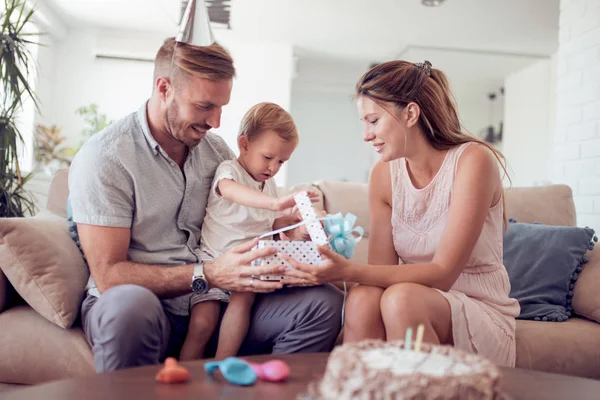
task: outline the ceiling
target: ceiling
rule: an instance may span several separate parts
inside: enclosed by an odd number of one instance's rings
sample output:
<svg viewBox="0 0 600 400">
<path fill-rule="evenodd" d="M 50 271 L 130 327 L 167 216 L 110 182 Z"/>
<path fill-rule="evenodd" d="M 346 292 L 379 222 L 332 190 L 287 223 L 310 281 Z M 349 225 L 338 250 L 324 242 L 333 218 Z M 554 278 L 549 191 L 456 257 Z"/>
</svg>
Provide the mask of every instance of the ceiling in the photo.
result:
<svg viewBox="0 0 600 400">
<path fill-rule="evenodd" d="M 478 51 L 459 51 L 427 47 L 409 46 L 397 57 L 408 61 L 417 62 L 430 61 L 434 67 L 442 70 L 455 83 L 497 86 L 502 84 L 505 78 L 513 72 L 521 70 L 541 58 L 537 56 L 527 56 Z"/>
<path fill-rule="evenodd" d="M 119 30 L 155 33 L 164 33 L 175 30 L 171 35 L 175 35 L 181 11 L 181 1 L 177 0 L 41 0 L 47 5 L 70 27 L 78 27 L 103 28 Z"/>
<path fill-rule="evenodd" d="M 396 57 L 419 48 L 467 50 L 472 54 L 482 51 L 492 55 L 497 54 L 517 57 L 528 56 L 547 56 L 555 52 L 558 45 L 558 24 L 559 0 L 448 0 L 439 8 L 424 7 L 419 0 L 233 0 L 231 4 L 231 30 L 239 35 L 266 41 L 283 41 L 294 45 L 298 54 L 323 55 L 330 57 L 379 61 Z M 175 35 L 181 9 L 181 0 L 44 0 L 68 26 L 82 26 Z"/>
</svg>

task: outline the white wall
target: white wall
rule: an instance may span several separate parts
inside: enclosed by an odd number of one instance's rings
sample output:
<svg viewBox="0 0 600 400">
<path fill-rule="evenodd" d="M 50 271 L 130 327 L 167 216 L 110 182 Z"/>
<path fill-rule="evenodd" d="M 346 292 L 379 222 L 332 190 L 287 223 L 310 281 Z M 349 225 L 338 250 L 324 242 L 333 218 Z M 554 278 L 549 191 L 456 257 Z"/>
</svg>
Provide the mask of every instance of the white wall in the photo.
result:
<svg viewBox="0 0 600 400">
<path fill-rule="evenodd" d="M 370 154 L 370 145 L 362 141 L 362 125 L 359 121 L 355 103 L 351 101 L 348 95 L 343 93 L 307 92 L 295 88 L 292 99 L 292 114 L 299 130 L 300 136 L 300 143 L 289 163 L 288 184 L 295 184 L 323 180 L 366 182 L 373 159 Z"/>
<path fill-rule="evenodd" d="M 38 48 L 38 56 L 37 60 L 38 68 L 37 70 L 38 74 L 36 81 L 36 92 L 40 101 L 40 111 L 36 116 L 36 123 L 52 125 L 52 112 L 53 90 L 54 86 L 53 81 L 55 58 L 56 40 L 52 35 L 46 35 L 40 38 L 42 46 Z"/>
<path fill-rule="evenodd" d="M 55 124 L 62 128 L 68 145 L 78 144 L 80 133 L 84 126 L 83 118 L 75 114 L 76 108 L 93 103 L 98 104 L 100 112 L 115 120 L 137 110 L 151 94 L 153 67 L 152 61 L 132 61 L 98 58 L 95 53 L 152 59 L 165 38 L 157 36 L 78 29 L 72 31 L 62 40 L 54 40 L 51 57 L 43 57 L 40 66 L 43 76 L 40 82 L 44 97 L 41 121 L 47 124 Z M 288 110 L 290 106 L 293 57 L 291 45 L 250 42 L 232 35 L 230 31 L 215 30 L 216 39 L 231 52 L 238 74 L 234 87 L 230 104 L 224 109 L 221 126 L 217 131 L 233 149 L 237 150 L 236 139 L 240 121 L 244 113 L 254 104 L 261 101 L 274 101 Z M 277 176 L 278 184 L 284 185 L 286 175 L 284 170 Z"/>
<path fill-rule="evenodd" d="M 600 4 L 600 0 L 587 0 L 573 1 L 561 0 L 559 27 L 559 45 L 557 67 L 557 108 L 555 141 L 552 167 L 551 172 L 554 182 L 567 184 L 573 189 L 577 215 L 578 225 L 591 227 L 600 231 Z"/>
<path fill-rule="evenodd" d="M 362 74 L 367 71 L 369 64 L 365 62 L 345 62 L 335 60 L 300 58 L 298 62 L 298 74 L 293 83 L 291 112 L 300 133 L 300 144 L 289 162 L 288 182 L 290 185 L 318 180 L 341 180 L 359 182 L 366 182 L 370 168 L 375 159 L 370 145 L 363 142 L 362 138 L 363 126 L 359 119 L 356 104 L 352 98 L 355 83 Z"/>
<path fill-rule="evenodd" d="M 502 149 L 511 169 L 510 174 L 513 186 L 534 186 L 548 183 L 550 159 L 553 145 L 555 105 L 555 79 L 556 59 L 548 59 L 538 61 L 526 68 L 507 77 L 505 84 L 505 120 L 503 144 Z"/>
<path fill-rule="evenodd" d="M 126 61 L 96 58 L 95 53 L 96 42 L 100 33 L 90 30 L 73 31 L 63 40 L 56 43 L 54 50 L 53 72 L 49 77 L 52 95 L 52 100 L 44 104 L 44 118 L 46 122 L 60 126 L 69 145 L 76 145 L 80 139 L 80 133 L 85 126 L 82 118 L 75 113 L 78 108 L 93 103 L 98 104 L 100 112 L 107 114 L 110 119 L 118 119 L 136 110 L 151 93 L 153 66 L 151 62 Z"/>
<path fill-rule="evenodd" d="M 293 49 L 291 45 L 272 42 L 257 42 L 236 36 L 230 31 L 216 30 L 215 34 L 219 42 L 231 52 L 237 72 L 230 103 L 223 111 L 221 127 L 216 132 L 222 136 L 233 150 L 238 154 L 237 139 L 240 123 L 243 116 L 251 107 L 257 103 L 265 101 L 274 102 L 290 112 L 291 104 L 292 79 L 294 68 Z M 281 186 L 288 185 L 288 165 L 283 165 L 275 179 L 276 183 Z"/>
<path fill-rule="evenodd" d="M 80 139 L 80 134 L 85 125 L 83 120 L 75 111 L 80 107 L 95 103 L 99 105 L 99 111 L 108 115 L 109 119 L 118 119 L 136 110 L 150 94 L 152 89 L 152 66 L 151 62 L 126 61 L 96 58 L 95 51 L 97 42 L 102 33 L 94 30 L 72 30 L 61 40 L 55 38 L 47 49 L 44 57 L 40 59 L 40 72 L 42 76 L 39 82 L 42 98 L 42 108 L 39 122 L 49 125 L 55 124 L 62 129 L 62 133 L 66 138 L 65 143 L 70 146 L 76 145 Z M 160 45 L 160 40 L 154 40 L 155 46 Z"/>
<path fill-rule="evenodd" d="M 502 81 L 495 81 L 484 84 L 458 80 L 453 80 L 449 77 L 451 84 L 451 89 L 455 97 L 461 122 L 465 130 L 473 136 L 480 137 L 483 131 L 491 124 L 497 129 L 504 116 L 504 99 L 500 93 L 500 89 L 503 85 Z M 492 105 L 488 97 L 489 92 L 495 92 L 497 96 Z M 495 146 L 501 147 L 503 143 L 499 143 Z"/>
<path fill-rule="evenodd" d="M 370 146 L 362 141 L 363 126 L 360 121 L 355 102 L 351 98 L 354 93 L 356 81 L 368 70 L 370 63 L 366 62 L 335 59 L 300 57 L 298 64 L 298 75 L 294 81 L 292 93 L 292 113 L 300 132 L 300 144 L 289 163 L 289 185 L 322 179 L 366 182 L 371 167 L 379 158 Z M 491 80 L 487 82 L 475 84 L 464 80 L 454 80 L 449 76 L 452 90 L 457 102 L 461 121 L 467 130 L 474 135 L 479 135 L 480 131 L 490 124 L 490 105 L 487 94 L 490 90 L 498 92 L 503 83 L 501 80 Z M 493 123 L 497 126 L 503 115 L 503 100 L 500 95 L 496 100 Z"/>
</svg>

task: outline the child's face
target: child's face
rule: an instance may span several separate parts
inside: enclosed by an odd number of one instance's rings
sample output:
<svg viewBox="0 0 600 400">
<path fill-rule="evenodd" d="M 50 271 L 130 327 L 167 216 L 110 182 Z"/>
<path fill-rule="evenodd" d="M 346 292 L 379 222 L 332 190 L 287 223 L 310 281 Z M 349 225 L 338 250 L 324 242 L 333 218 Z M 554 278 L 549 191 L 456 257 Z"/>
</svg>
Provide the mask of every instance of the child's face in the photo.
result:
<svg viewBox="0 0 600 400">
<path fill-rule="evenodd" d="M 279 171 L 281 167 L 291 156 L 297 144 L 297 141 L 287 141 L 283 139 L 274 131 L 268 130 L 260 133 L 258 137 L 249 142 L 246 136 L 240 137 L 238 142 L 240 149 L 240 156 L 248 172 L 256 182 L 263 182 L 275 176 Z"/>
</svg>

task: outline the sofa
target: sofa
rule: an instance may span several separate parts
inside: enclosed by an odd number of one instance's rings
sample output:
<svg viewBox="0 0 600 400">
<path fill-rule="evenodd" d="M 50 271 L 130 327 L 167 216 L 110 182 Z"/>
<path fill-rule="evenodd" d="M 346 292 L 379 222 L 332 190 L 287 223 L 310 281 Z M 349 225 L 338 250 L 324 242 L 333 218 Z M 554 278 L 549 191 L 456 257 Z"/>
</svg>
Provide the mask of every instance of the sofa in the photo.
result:
<svg viewBox="0 0 600 400">
<path fill-rule="evenodd" d="M 89 345 L 77 321 L 67 329 L 60 327 L 56 322 L 43 317 L 18 296 L 0 269 L 0 382 L 16 384 L 32 384 L 95 373 L 92 353 Z M 589 250 L 590 263 L 586 264 L 574 289 L 573 308 L 577 314 L 565 322 L 543 322 L 524 320 L 517 320 L 517 367 L 600 379 L 600 324 L 592 319 L 597 317 L 600 306 L 600 299 L 596 287 L 600 285 L 600 256 L 597 251 Z M 521 222 L 539 222 L 549 225 L 575 226 L 575 208 L 570 188 L 563 185 L 508 189 L 506 195 L 506 213 Z M 329 213 L 350 212 L 358 216 L 357 224 L 365 228 L 364 238 L 357 246 L 354 259 L 359 262 L 366 262 L 369 236 L 369 221 L 366 184 L 323 181 L 292 188 L 312 188 L 320 194 L 322 200 L 317 204 Z M 67 180 L 68 173 L 63 169 L 52 179 L 48 197 L 48 211 L 65 219 L 68 190 Z M 7 251 L 1 247 L 6 244 L 8 234 L 0 229 L 0 252 Z"/>
</svg>

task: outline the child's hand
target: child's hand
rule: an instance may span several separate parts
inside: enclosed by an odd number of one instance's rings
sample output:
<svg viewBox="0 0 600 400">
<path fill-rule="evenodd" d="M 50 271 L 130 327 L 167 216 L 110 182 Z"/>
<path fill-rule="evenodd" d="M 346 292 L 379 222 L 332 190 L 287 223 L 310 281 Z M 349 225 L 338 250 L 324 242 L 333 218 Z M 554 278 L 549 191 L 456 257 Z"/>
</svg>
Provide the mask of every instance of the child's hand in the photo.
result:
<svg viewBox="0 0 600 400">
<path fill-rule="evenodd" d="M 274 200 L 273 211 L 284 211 L 289 209 L 293 209 L 290 214 L 294 215 L 298 213 L 298 211 L 294 197 L 298 192 L 292 194 L 281 197 Z M 319 195 L 315 192 L 311 191 L 307 191 L 308 196 L 312 203 L 315 203 L 319 201 Z"/>
<path fill-rule="evenodd" d="M 293 194 L 274 199 L 273 203 L 273 207 L 272 210 L 275 211 L 284 211 L 293 208 L 296 204 L 294 199 Z"/>
<path fill-rule="evenodd" d="M 312 203 L 315 203 L 319 201 L 319 197 L 318 193 L 317 193 L 313 191 L 307 191 L 308 196 Z"/>
</svg>

